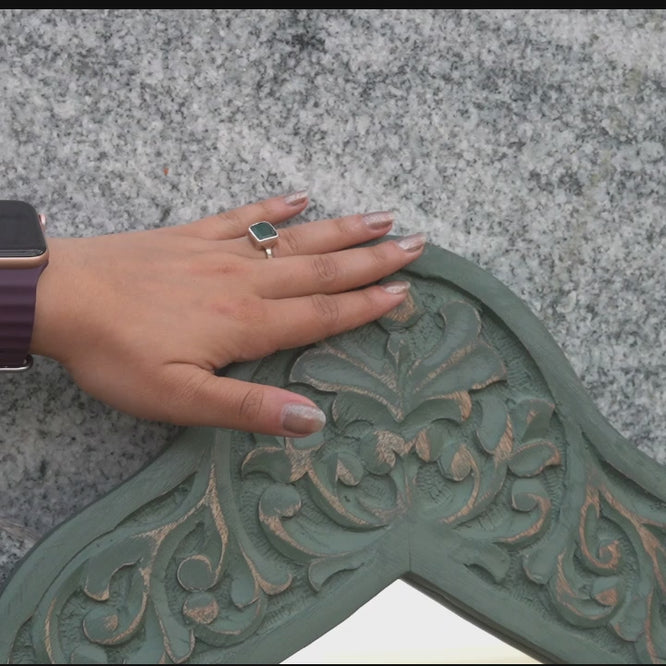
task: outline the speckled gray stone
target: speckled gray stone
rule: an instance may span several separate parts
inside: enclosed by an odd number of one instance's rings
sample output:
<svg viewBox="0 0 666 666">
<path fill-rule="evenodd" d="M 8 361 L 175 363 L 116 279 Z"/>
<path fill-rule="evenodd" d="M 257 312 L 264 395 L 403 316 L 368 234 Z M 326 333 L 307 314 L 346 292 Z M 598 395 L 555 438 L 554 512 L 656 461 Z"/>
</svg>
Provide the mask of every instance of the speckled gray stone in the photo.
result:
<svg viewBox="0 0 666 666">
<path fill-rule="evenodd" d="M 666 112 L 666 15 L 663 11 L 191 10 L 1 10 L 0 15 L 0 198 L 23 198 L 48 215 L 51 235 L 87 235 L 181 223 L 267 196 L 307 188 L 313 202 L 301 219 L 387 209 L 396 212 L 396 233 L 427 232 L 429 240 L 476 262 L 523 298 L 562 347 L 599 408 L 620 432 L 657 460 L 666 463 L 666 224 Z M 117 413 L 84 394 L 55 362 L 38 357 L 31 373 L 0 378 L 0 582 L 41 535 L 140 469 L 170 441 L 178 429 Z"/>
</svg>

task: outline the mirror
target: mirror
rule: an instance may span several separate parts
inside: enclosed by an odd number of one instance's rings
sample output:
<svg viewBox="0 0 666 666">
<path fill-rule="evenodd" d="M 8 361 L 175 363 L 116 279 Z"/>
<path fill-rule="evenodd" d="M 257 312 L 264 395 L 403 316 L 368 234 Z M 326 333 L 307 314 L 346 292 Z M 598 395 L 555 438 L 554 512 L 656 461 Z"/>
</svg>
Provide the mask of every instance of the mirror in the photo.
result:
<svg viewBox="0 0 666 666">
<path fill-rule="evenodd" d="M 401 580 L 397 580 L 336 627 L 283 662 L 285 664 L 395 663 L 482 664 L 536 664 L 541 663 L 466 620 L 428 596 Z"/>
</svg>

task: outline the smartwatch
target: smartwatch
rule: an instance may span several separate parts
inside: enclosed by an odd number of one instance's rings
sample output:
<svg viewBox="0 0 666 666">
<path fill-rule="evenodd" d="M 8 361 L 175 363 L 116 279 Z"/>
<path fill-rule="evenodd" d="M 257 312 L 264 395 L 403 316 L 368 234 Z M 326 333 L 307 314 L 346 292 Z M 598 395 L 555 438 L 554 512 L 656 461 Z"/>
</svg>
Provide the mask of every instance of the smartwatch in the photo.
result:
<svg viewBox="0 0 666 666">
<path fill-rule="evenodd" d="M 48 261 L 48 251 L 44 230 L 45 218 L 37 213 L 31 205 L 22 201 L 0 200 L 0 372 L 15 372 L 30 369 L 33 360 L 29 353 L 34 321 L 37 282 Z"/>
</svg>

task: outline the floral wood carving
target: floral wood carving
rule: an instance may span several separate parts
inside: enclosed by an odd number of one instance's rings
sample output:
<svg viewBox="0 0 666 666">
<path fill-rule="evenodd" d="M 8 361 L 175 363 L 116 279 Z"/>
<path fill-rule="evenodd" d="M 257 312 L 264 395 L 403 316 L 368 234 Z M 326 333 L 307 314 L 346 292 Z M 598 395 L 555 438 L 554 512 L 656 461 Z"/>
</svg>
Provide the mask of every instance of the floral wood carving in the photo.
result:
<svg viewBox="0 0 666 666">
<path fill-rule="evenodd" d="M 336 624 L 396 578 L 404 577 L 535 655 L 549 661 L 660 662 L 666 659 L 665 592 L 666 507 L 663 470 L 625 441 L 599 416 L 553 341 L 515 296 L 477 267 L 433 246 L 406 274 L 414 285 L 408 302 L 385 319 L 313 346 L 231 369 L 235 376 L 284 385 L 310 396 L 329 412 L 325 431 L 306 439 L 284 439 L 211 429 L 190 429 L 140 474 L 55 531 L 23 562 L 0 598 L 0 617 L 8 618 L 0 638 L 0 656 L 7 662 L 166 663 L 273 662 L 282 660 Z"/>
</svg>

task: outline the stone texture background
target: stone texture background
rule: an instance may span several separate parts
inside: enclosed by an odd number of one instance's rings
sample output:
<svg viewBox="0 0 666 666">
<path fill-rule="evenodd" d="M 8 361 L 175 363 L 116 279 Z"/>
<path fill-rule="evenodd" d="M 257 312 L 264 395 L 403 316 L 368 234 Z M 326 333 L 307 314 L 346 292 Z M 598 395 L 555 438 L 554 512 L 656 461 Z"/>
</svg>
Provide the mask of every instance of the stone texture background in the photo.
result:
<svg viewBox="0 0 666 666">
<path fill-rule="evenodd" d="M 181 223 L 268 196 L 307 187 L 312 201 L 304 220 L 390 208 L 396 215 L 395 233 L 427 232 L 429 240 L 476 262 L 523 298 L 561 346 L 600 410 L 621 433 L 660 463 L 666 462 L 666 274 L 665 175 L 666 12 L 662 11 L 196 10 L 0 10 L 0 198 L 26 199 L 47 215 L 50 235 L 87 235 Z M 83 393 L 57 363 L 39 357 L 32 372 L 0 380 L 0 583 L 39 537 L 143 467 L 176 435 L 176 427 L 142 421 L 114 411 Z"/>
</svg>

